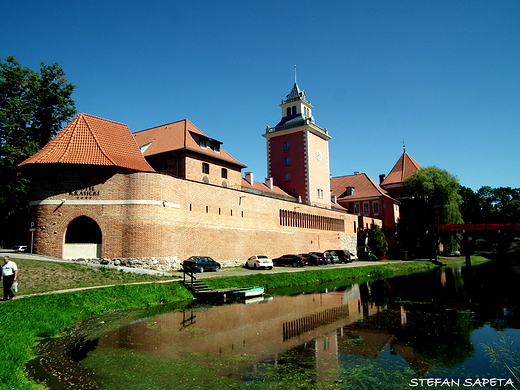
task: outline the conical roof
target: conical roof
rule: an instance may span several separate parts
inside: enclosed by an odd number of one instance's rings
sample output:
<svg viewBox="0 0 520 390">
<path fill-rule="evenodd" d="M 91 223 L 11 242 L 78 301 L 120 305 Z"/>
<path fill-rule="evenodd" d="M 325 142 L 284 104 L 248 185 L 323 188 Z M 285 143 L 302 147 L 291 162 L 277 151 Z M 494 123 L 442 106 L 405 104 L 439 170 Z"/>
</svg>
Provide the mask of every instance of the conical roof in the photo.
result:
<svg viewBox="0 0 520 390">
<path fill-rule="evenodd" d="M 405 152 L 403 153 L 386 178 L 383 181 L 380 185 L 383 187 L 387 185 L 394 184 L 402 183 L 405 179 L 414 173 L 422 168 L 412 157 Z"/>
<path fill-rule="evenodd" d="M 146 161 L 140 150 L 127 125 L 111 121 L 90 115 L 82 113 L 79 114 L 46 145 L 37 153 L 20 164 L 20 166 L 31 164 L 54 164 L 58 163 L 69 164 L 112 166 L 148 172 L 154 171 Z"/>
</svg>

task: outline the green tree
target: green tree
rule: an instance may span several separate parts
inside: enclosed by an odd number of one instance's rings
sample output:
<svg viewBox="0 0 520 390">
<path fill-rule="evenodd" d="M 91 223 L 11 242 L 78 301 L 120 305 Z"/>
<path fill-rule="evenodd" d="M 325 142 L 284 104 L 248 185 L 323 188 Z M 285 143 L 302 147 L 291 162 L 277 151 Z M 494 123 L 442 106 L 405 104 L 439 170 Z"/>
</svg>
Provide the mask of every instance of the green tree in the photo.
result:
<svg viewBox="0 0 520 390">
<path fill-rule="evenodd" d="M 28 200 L 29 181 L 18 174 L 18 164 L 38 151 L 60 130 L 65 122 L 71 119 L 76 112 L 75 104 L 71 97 L 74 86 L 65 80 L 64 72 L 57 64 L 47 65 L 41 63 L 39 73 L 20 65 L 12 55 L 4 60 L 0 59 L 0 215 L 4 221 L 0 224 L 4 227 L 9 224 L 5 221 L 19 212 L 27 208 Z"/>
<path fill-rule="evenodd" d="M 385 235 L 379 226 L 373 226 L 368 232 L 368 246 L 373 254 L 378 260 L 382 257 L 387 253 L 388 249 L 388 243 L 386 242 Z"/>
<path fill-rule="evenodd" d="M 438 239 L 442 240 L 445 250 L 451 251 L 454 246 L 450 236 L 439 237 L 437 230 L 438 224 L 453 223 L 462 223 L 461 214 L 459 208 L 461 204 L 461 197 L 459 193 L 460 185 L 457 178 L 448 172 L 437 167 L 426 167 L 410 175 L 403 183 L 407 199 L 401 204 L 405 209 L 403 215 L 405 215 L 399 225 L 400 239 L 405 249 L 413 256 L 430 256 L 435 255 L 438 248 Z"/>
</svg>

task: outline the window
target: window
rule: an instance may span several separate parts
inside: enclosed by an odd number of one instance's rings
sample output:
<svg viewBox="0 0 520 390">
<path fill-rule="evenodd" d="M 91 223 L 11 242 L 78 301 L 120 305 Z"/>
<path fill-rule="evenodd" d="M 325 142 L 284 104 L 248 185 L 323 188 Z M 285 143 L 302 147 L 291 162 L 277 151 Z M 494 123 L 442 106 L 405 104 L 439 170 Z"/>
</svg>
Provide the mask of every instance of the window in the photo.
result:
<svg viewBox="0 0 520 390">
<path fill-rule="evenodd" d="M 288 142 L 284 142 L 283 145 L 283 150 L 286 151 L 290 150 L 290 143 Z"/>
<path fill-rule="evenodd" d="M 214 152 L 219 153 L 220 153 L 220 144 L 217 142 L 216 142 L 212 144 L 212 148 Z"/>
<path fill-rule="evenodd" d="M 228 173 L 226 168 L 222 168 L 221 171 L 221 177 L 227 179 L 228 177 Z"/>
<path fill-rule="evenodd" d="M 317 192 L 318 198 L 323 199 L 324 197 L 324 190 L 322 189 L 317 189 Z"/>
<path fill-rule="evenodd" d="M 367 202 L 363 203 L 363 214 L 369 214 L 369 204 L 370 203 Z"/>
<path fill-rule="evenodd" d="M 199 145 L 200 147 L 205 149 L 207 146 L 207 140 L 205 139 L 200 139 L 199 141 Z"/>
<path fill-rule="evenodd" d="M 373 202 L 373 213 L 375 214 L 379 214 L 379 202 Z"/>
<path fill-rule="evenodd" d="M 286 173 L 284 176 L 285 180 L 285 182 L 289 182 L 291 180 L 290 175 L 290 173 Z"/>
<path fill-rule="evenodd" d="M 359 203 L 355 203 L 354 206 L 354 214 L 355 214 L 359 215 L 360 213 L 360 208 Z"/>
<path fill-rule="evenodd" d="M 293 106 L 292 109 L 292 115 L 296 115 L 296 106 Z"/>
<path fill-rule="evenodd" d="M 207 174 L 209 174 L 209 164 L 207 163 L 202 163 L 202 173 Z"/>
<path fill-rule="evenodd" d="M 284 160 L 284 166 L 289 166 L 290 164 L 290 159 L 289 157 L 285 157 Z"/>
<path fill-rule="evenodd" d="M 286 112 L 286 116 L 290 116 L 291 114 L 291 108 L 289 107 L 287 107 Z"/>
</svg>

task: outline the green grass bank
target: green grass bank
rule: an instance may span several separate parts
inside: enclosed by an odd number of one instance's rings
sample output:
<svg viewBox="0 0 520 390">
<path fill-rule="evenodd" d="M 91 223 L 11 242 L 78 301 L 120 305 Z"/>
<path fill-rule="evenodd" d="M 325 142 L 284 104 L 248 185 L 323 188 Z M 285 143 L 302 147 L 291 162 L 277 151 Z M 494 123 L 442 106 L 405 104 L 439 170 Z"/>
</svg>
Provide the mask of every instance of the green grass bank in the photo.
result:
<svg viewBox="0 0 520 390">
<path fill-rule="evenodd" d="M 23 364 L 36 356 L 34 348 L 40 339 L 61 336 L 78 323 L 83 320 L 118 310 L 142 307 L 151 307 L 163 303 L 180 301 L 191 299 L 192 295 L 178 282 L 130 285 L 122 284 L 115 286 L 64 293 L 35 296 L 0 303 L 0 325 L 3 333 L 0 339 L 0 389 L 43 389 L 43 385 L 38 385 L 28 380 Z M 338 269 L 311 269 L 305 272 L 270 274 L 259 274 L 237 277 L 218 277 L 204 280 L 207 284 L 215 288 L 261 285 L 268 291 L 281 288 L 298 288 L 301 292 L 311 286 L 324 283 L 336 283 L 342 280 L 342 285 L 399 275 L 427 271 L 435 266 L 427 261 L 415 261 L 413 262 L 396 262 L 392 264 Z M 464 258 L 441 260 L 450 264 L 464 264 Z M 472 257 L 472 264 L 478 264 L 488 260 L 480 257 Z"/>
</svg>

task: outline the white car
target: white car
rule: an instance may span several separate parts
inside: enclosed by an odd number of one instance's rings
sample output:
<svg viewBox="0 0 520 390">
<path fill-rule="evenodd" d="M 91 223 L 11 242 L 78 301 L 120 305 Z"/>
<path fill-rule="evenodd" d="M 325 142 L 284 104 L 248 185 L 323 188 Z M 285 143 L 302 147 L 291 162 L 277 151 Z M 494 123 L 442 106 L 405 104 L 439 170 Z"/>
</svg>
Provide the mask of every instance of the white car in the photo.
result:
<svg viewBox="0 0 520 390">
<path fill-rule="evenodd" d="M 273 263 L 272 259 L 265 255 L 254 255 L 249 258 L 246 262 L 246 267 L 249 268 L 253 268 L 257 269 L 264 268 L 270 269 L 269 270 L 273 268 Z"/>
</svg>

